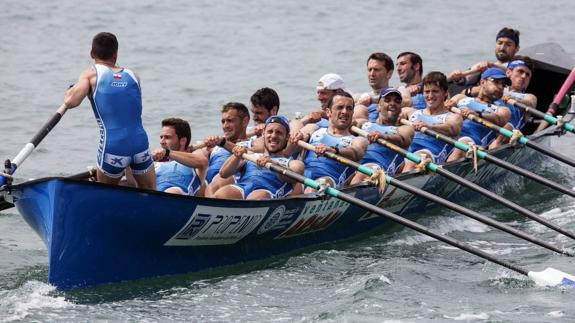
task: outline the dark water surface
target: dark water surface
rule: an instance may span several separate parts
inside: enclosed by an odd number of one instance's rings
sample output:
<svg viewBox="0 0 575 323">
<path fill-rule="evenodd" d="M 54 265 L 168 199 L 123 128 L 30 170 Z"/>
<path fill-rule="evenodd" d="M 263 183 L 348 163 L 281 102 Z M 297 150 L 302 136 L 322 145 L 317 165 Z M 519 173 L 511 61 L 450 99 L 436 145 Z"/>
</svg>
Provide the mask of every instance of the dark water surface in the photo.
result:
<svg viewBox="0 0 575 323">
<path fill-rule="evenodd" d="M 569 0 L 540 2 L 508 1 L 460 1 L 451 3 L 435 1 L 294 1 L 284 2 L 252 1 L 143 1 L 57 2 L 33 0 L 4 2 L 0 17 L 0 158 L 12 158 L 61 104 L 64 91 L 89 64 L 90 38 L 99 31 L 116 32 L 120 42 L 119 64 L 133 68 L 142 78 L 144 98 L 144 122 L 153 146 L 157 146 L 161 118 L 180 115 L 192 122 L 194 141 L 219 131 L 219 106 L 234 99 L 247 104 L 252 93 L 263 85 L 275 88 L 281 96 L 281 113 L 291 117 L 298 111 L 306 112 L 316 107 L 315 83 L 323 73 L 340 73 L 354 92 L 367 91 L 365 60 L 372 51 L 384 51 L 393 57 L 405 50 L 421 53 L 425 71 L 462 69 L 482 59 L 492 59 L 495 33 L 504 25 L 520 29 L 522 47 L 550 41 L 560 43 L 569 54 L 575 55 L 573 14 L 575 3 Z M 466 322 L 575 322 L 575 289 L 539 288 L 518 275 L 406 229 L 394 227 L 376 235 L 247 266 L 218 271 L 205 276 L 189 275 L 148 280 L 63 293 L 46 284 L 47 254 L 44 245 L 13 209 L 0 212 L 0 321 L 115 322 L 119 321 L 274 322 Z M 87 101 L 79 108 L 68 113 L 17 173 L 17 180 L 80 172 L 94 163 L 99 134 Z M 421 216 L 417 221 L 537 272 L 549 266 L 574 274 L 574 262 L 453 213 L 438 208 Z M 559 225 L 575 230 L 575 201 L 510 175 L 496 190 Z M 524 220 L 478 197 L 465 205 L 495 215 L 517 228 L 558 245 L 573 248 L 575 243 L 540 226 Z M 575 187 L 575 171 L 547 160 L 531 165 L 531 170 Z M 575 157 L 573 134 L 552 142 L 552 148 Z"/>
</svg>

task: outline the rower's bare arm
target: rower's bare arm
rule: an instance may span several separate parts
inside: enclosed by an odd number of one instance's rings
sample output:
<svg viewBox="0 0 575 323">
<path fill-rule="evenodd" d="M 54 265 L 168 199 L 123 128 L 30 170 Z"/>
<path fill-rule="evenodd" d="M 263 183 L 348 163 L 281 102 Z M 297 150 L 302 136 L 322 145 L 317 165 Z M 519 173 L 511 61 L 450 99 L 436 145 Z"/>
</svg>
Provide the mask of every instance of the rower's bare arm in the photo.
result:
<svg viewBox="0 0 575 323">
<path fill-rule="evenodd" d="M 397 145 L 405 149 L 406 149 L 410 146 L 415 132 L 413 128 L 410 126 L 405 125 L 398 127 L 398 131 L 397 135 L 401 138 Z"/>
<path fill-rule="evenodd" d="M 511 114 L 510 110 L 506 107 L 500 106 L 494 113 L 486 114 L 482 114 L 482 118 L 499 126 L 502 127 L 508 122 L 511 116 Z"/>
<path fill-rule="evenodd" d="M 234 144 L 233 152 L 231 156 L 226 160 L 220 169 L 219 172 L 220 177 L 225 178 L 232 176 L 239 171 L 241 167 L 245 164 L 245 160 L 240 156 L 244 153 L 247 153 L 247 149 L 245 147 L 235 146 Z"/>
<path fill-rule="evenodd" d="M 463 120 L 459 114 L 452 113 L 446 118 L 446 122 L 440 124 L 428 125 L 427 128 L 436 131 L 452 138 L 457 138 L 461 130 Z"/>
<path fill-rule="evenodd" d="M 361 104 L 358 104 L 354 106 L 353 120 L 364 119 L 368 119 L 368 108 L 365 106 Z"/>
<path fill-rule="evenodd" d="M 415 109 L 411 107 L 403 107 L 401 111 L 399 117 L 399 119 L 402 119 L 409 120 L 409 118 L 414 111 L 415 113 Z"/>
<path fill-rule="evenodd" d="M 365 153 L 368 145 L 368 141 L 364 138 L 357 137 L 353 140 L 350 146 L 343 148 L 339 149 L 340 155 L 349 159 L 356 161 L 360 161 Z"/>
<path fill-rule="evenodd" d="M 209 161 L 201 150 L 197 150 L 193 152 L 175 151 L 170 151 L 170 159 L 178 162 L 179 163 L 192 168 L 196 168 L 200 170 L 206 168 L 207 168 Z"/>
<path fill-rule="evenodd" d="M 292 171 L 301 175 L 305 174 L 304 173 L 304 164 L 302 161 L 298 160 L 291 160 L 290 162 L 289 160 L 288 168 Z M 297 181 L 292 178 L 278 173 L 278 178 L 283 181 L 292 184 L 296 184 L 299 182 Z"/>
<path fill-rule="evenodd" d="M 96 74 L 95 70 L 91 68 L 82 72 L 77 82 L 70 88 L 66 91 L 64 100 L 64 104 L 68 110 L 76 107 L 80 105 L 83 100 L 88 94 L 90 90 L 92 83 L 95 83 Z"/>
</svg>

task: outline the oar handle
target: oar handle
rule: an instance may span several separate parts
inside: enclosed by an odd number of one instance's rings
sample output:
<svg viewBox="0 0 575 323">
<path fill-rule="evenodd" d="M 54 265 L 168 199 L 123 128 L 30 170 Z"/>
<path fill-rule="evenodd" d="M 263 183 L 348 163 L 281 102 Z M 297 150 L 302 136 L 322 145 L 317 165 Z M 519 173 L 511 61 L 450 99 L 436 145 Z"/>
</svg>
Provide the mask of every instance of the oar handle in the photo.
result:
<svg viewBox="0 0 575 323">
<path fill-rule="evenodd" d="M 474 122 L 484 126 L 502 135 L 507 138 L 512 138 L 513 132 L 509 130 L 499 126 L 482 118 L 476 116 L 472 114 L 467 115 L 467 119 Z M 517 141 L 523 145 L 527 145 L 528 140 L 525 136 L 521 135 Z M 449 110 L 454 113 L 461 114 L 461 110 L 455 107 L 453 107 Z"/>
<path fill-rule="evenodd" d="M 200 143 L 195 145 L 191 145 L 188 149 L 188 152 L 191 152 L 202 149 L 208 146 L 207 145 L 204 140 L 203 142 Z M 246 137 L 249 138 L 255 135 L 257 133 L 253 130 L 250 130 L 250 131 L 246 133 Z M 228 136 L 224 138 L 227 140 L 229 140 Z"/>
<path fill-rule="evenodd" d="M 472 75 L 483 72 L 486 68 L 480 67 L 476 67 L 478 68 L 474 68 L 461 72 L 461 76 L 464 77 L 468 77 L 466 76 Z M 504 66 L 496 63 L 488 63 L 488 68 L 491 67 L 499 68 L 505 72 L 508 69 Z M 453 82 L 453 77 L 452 79 L 451 77 L 446 80 L 449 82 Z"/>
<path fill-rule="evenodd" d="M 544 113 L 536 109 L 534 109 L 521 102 L 518 101 L 512 98 L 506 100 L 506 103 L 510 104 L 517 108 L 521 109 L 526 112 L 543 119 L 550 124 L 557 125 L 560 121 L 551 114 Z M 570 132 L 575 132 L 574 126 L 569 123 L 561 123 L 561 127 L 566 130 Z"/>
<path fill-rule="evenodd" d="M 60 120 L 67 110 L 65 104 L 62 104 L 57 110 L 55 114 L 50 118 L 34 136 L 29 143 L 26 144 L 21 150 L 13 159 L 12 161 L 7 160 L 5 163 L 5 172 L 11 175 L 14 174 L 15 171 L 34 150 L 40 143 L 45 137 L 55 126 Z M 7 178 L 3 176 L 0 176 L 0 187 L 6 183 Z"/>
<path fill-rule="evenodd" d="M 470 147 L 462 142 L 456 140 L 450 137 L 428 128 L 424 126 L 420 129 L 420 133 L 421 132 L 429 136 L 430 136 L 454 146 L 459 149 L 465 152 L 469 151 Z M 407 120 L 401 118 L 400 122 L 405 125 L 413 126 L 413 123 Z M 480 156 L 481 151 L 478 151 L 478 156 Z"/>
</svg>

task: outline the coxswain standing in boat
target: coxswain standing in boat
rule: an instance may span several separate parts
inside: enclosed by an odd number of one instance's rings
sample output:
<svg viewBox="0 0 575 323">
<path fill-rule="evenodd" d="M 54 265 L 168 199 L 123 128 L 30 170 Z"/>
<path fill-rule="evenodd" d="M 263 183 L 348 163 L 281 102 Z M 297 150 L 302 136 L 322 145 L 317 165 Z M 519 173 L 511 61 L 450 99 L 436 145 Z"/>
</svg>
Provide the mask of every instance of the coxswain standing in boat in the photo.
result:
<svg viewBox="0 0 575 323">
<path fill-rule="evenodd" d="M 398 87 L 398 89 L 403 97 L 402 107 L 412 107 L 416 109 L 423 109 L 426 107 L 423 95 L 423 87 L 422 83 L 423 71 L 423 67 L 422 58 L 418 54 L 411 52 L 402 52 L 397 56 L 396 63 L 396 70 L 400 81 L 405 84 Z"/>
<path fill-rule="evenodd" d="M 448 85 L 446 76 L 440 72 L 434 71 L 427 74 L 422 81 L 424 98 L 426 102 L 426 109 L 419 110 L 412 108 L 404 108 L 401 113 L 400 118 L 408 120 L 413 123 L 413 128 L 417 131 L 408 150 L 413 153 L 424 156 L 424 158 L 429 159 L 434 163 L 439 164 L 445 162 L 452 148 L 450 145 L 420 132 L 421 128 L 425 127 L 443 134 L 452 138 L 457 138 L 460 132 L 462 125 L 462 118 L 457 114 L 449 112 L 449 107 L 444 103 L 448 96 Z M 405 160 L 404 172 L 414 170 L 418 166 L 409 160 Z"/>
<path fill-rule="evenodd" d="M 250 120 L 248 108 L 244 104 L 237 102 L 229 102 L 222 107 L 221 114 L 221 121 L 223 136 L 210 136 L 204 139 L 206 147 L 201 151 L 209 161 L 205 178 L 207 186 L 205 196 L 210 198 L 220 188 L 226 185 L 235 183 L 234 177 L 222 178 L 218 173 L 221 167 L 231 154 L 227 149 L 231 150 L 236 145 L 251 148 L 253 139 L 247 138 L 246 130 Z"/>
<path fill-rule="evenodd" d="M 290 140 L 293 146 L 288 147 L 288 154 L 292 156 L 293 152 L 290 148 L 296 151 L 301 149 L 297 144 L 298 140 L 303 140 L 316 147 L 314 152 L 306 151 L 304 155 L 305 172 L 306 177 L 323 182 L 333 187 L 342 187 L 353 173 L 353 169 L 347 167 L 336 161 L 323 157 L 324 152 L 331 151 L 357 162 L 361 160 L 367 147 L 367 141 L 363 138 L 353 136 L 350 132 L 350 128 L 353 120 L 354 103 L 352 95 L 342 90 L 337 90 L 335 94 L 329 99 L 327 104 L 328 110 L 329 124 L 327 128 L 320 128 L 312 133 L 306 132 L 302 129 L 292 133 Z M 307 188 L 305 193 L 312 192 L 312 188 Z"/>
<path fill-rule="evenodd" d="M 460 109 L 460 113 L 464 120 L 460 136 L 458 140 L 468 145 L 474 145 L 481 148 L 487 148 L 489 144 L 496 136 L 494 132 L 488 128 L 484 126 L 467 119 L 468 115 L 472 114 L 502 127 L 510 120 L 511 114 L 510 110 L 500 100 L 503 94 L 505 86 L 511 85 L 511 81 L 501 69 L 497 68 L 488 68 L 481 74 L 481 78 L 478 97 L 469 97 L 462 94 L 459 94 L 450 99 L 449 105 L 455 105 Z M 447 160 L 451 161 L 465 157 L 465 152 L 456 148 Z"/>
<path fill-rule="evenodd" d="M 392 176 L 396 173 L 403 161 L 403 157 L 397 153 L 394 152 L 377 143 L 380 138 L 406 149 L 408 148 L 414 135 L 414 131 L 412 127 L 399 124 L 399 116 L 401 112 L 402 100 L 402 96 L 400 92 L 393 88 L 389 88 L 382 91 L 379 99 L 378 108 L 379 116 L 375 124 L 366 120 L 356 120 L 358 127 L 369 133 L 367 137 L 370 143 L 364 156 L 360 163 L 375 170 L 383 170 L 388 175 Z M 350 184 L 355 184 L 360 183 L 368 179 L 368 176 L 360 172 L 356 172 L 352 179 Z"/>
<path fill-rule="evenodd" d="M 162 129 L 160 135 L 160 142 L 161 148 L 156 149 L 151 153 L 155 163 L 157 190 L 169 193 L 194 196 L 204 196 L 205 186 L 204 176 L 209 161 L 200 149 L 192 152 L 187 151 L 190 144 L 191 136 L 191 129 L 188 122 L 179 118 L 168 118 L 161 121 Z"/>
<path fill-rule="evenodd" d="M 368 81 L 372 91 L 361 94 L 357 100 L 353 118 L 356 119 L 366 119 L 372 122 L 377 121 L 377 101 L 382 90 L 390 87 L 389 82 L 393 74 L 394 68 L 394 64 L 392 59 L 388 54 L 377 52 L 372 54 L 368 57 L 367 64 L 367 71 Z"/>
<path fill-rule="evenodd" d="M 241 155 L 248 153 L 247 148 L 242 146 L 233 147 L 233 154 L 226 160 L 219 173 L 222 178 L 229 178 L 240 172 L 241 176 L 235 183 L 222 187 L 215 192 L 214 197 L 225 199 L 239 199 L 256 200 L 282 198 L 291 194 L 302 194 L 302 185 L 287 177 L 272 171 L 264 167 L 266 163 L 270 162 L 278 164 L 300 174 L 304 173 L 304 166 L 302 162 L 288 157 L 284 157 L 283 151 L 288 144 L 290 127 L 287 118 L 276 115 L 268 118 L 264 124 L 263 138 L 265 149 L 263 153 L 257 153 L 257 164 L 244 160 Z"/>
<path fill-rule="evenodd" d="M 497 60 L 493 63 L 506 67 L 513 58 L 518 52 L 520 48 L 519 44 L 520 34 L 518 30 L 506 27 L 504 27 L 497 33 L 496 37 L 495 54 Z M 463 77 L 461 70 L 454 70 L 448 77 L 449 80 L 455 81 L 460 85 L 476 85 L 480 80 L 480 76 L 481 72 L 476 73 Z M 482 72 L 490 66 L 490 62 L 486 61 L 482 61 L 472 66 L 470 69 L 476 69 Z"/>
<path fill-rule="evenodd" d="M 77 83 L 66 92 L 64 102 L 67 109 L 71 109 L 80 105 L 84 98 L 88 95 L 100 130 L 100 140 L 97 158 L 97 178 L 98 182 L 113 184 L 118 184 L 125 172 L 126 168 L 130 167 L 139 188 L 156 190 L 156 178 L 149 146 L 148 137 L 142 123 L 142 106 L 140 81 L 133 71 L 116 65 L 118 49 L 118 41 L 114 34 L 102 32 L 94 36 L 90 53 L 95 65 L 81 73 Z"/>
</svg>

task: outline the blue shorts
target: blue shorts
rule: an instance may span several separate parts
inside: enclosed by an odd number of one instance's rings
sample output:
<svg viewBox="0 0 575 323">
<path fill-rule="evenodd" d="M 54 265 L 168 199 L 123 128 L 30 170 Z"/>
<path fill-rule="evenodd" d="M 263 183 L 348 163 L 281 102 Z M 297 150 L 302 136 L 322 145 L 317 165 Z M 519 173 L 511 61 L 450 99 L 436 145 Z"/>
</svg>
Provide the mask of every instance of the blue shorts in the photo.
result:
<svg viewBox="0 0 575 323">
<path fill-rule="evenodd" d="M 153 166 L 153 161 L 149 149 L 147 136 L 145 132 L 141 132 L 135 136 L 122 136 L 124 139 L 114 140 L 114 131 L 110 131 L 108 135 L 102 134 L 101 136 L 97 159 L 98 168 L 109 177 L 116 178 L 123 176 L 125 168 L 130 167 L 134 175 L 139 175 L 147 173 Z"/>
</svg>

